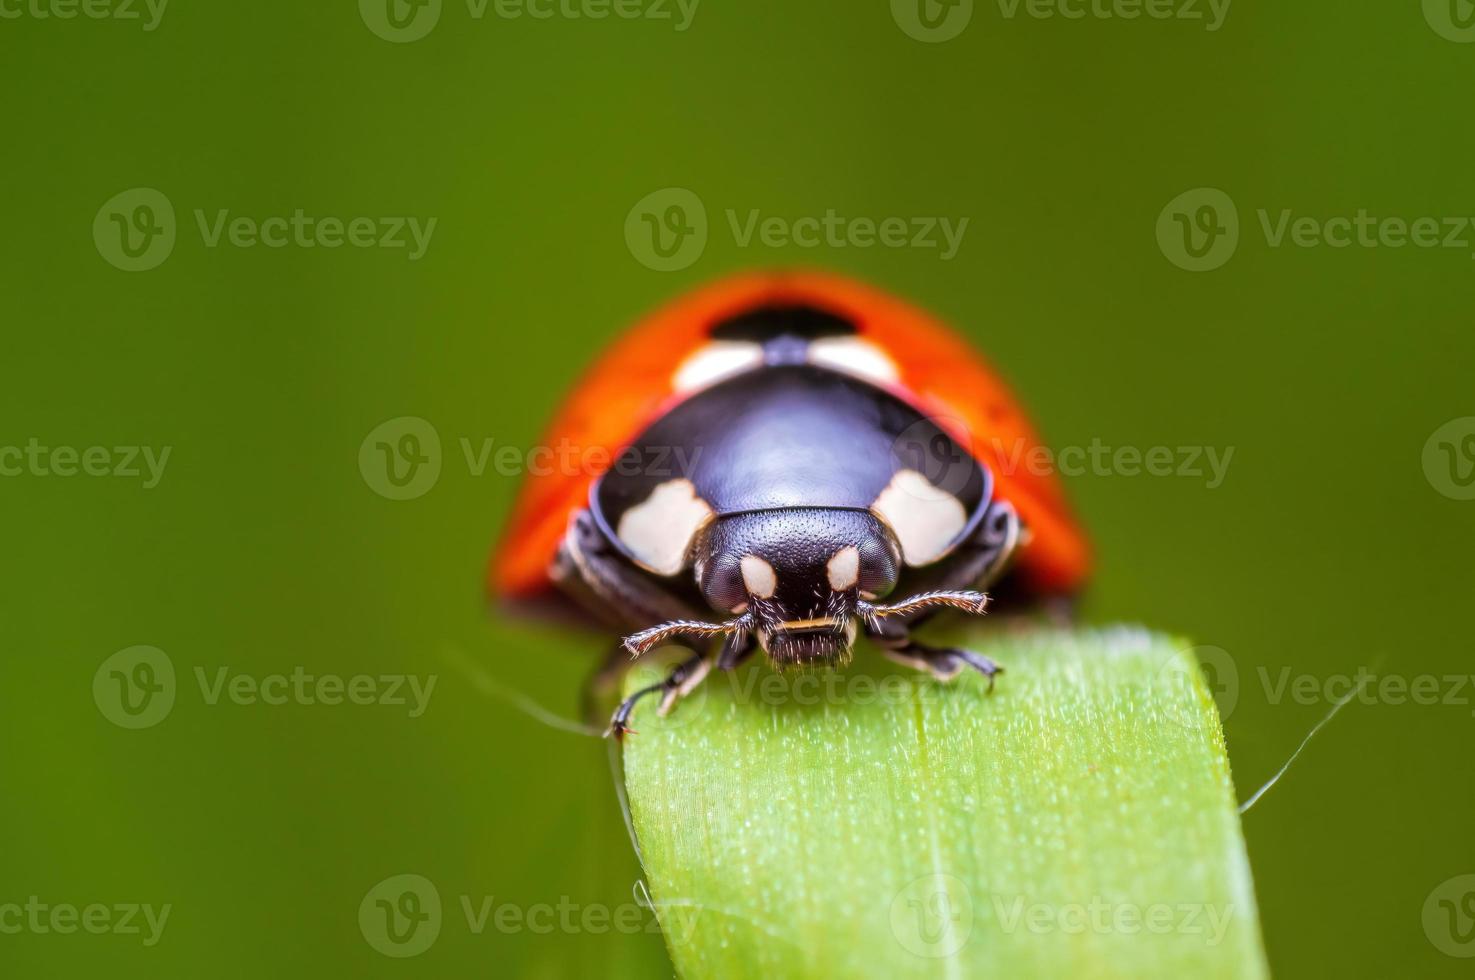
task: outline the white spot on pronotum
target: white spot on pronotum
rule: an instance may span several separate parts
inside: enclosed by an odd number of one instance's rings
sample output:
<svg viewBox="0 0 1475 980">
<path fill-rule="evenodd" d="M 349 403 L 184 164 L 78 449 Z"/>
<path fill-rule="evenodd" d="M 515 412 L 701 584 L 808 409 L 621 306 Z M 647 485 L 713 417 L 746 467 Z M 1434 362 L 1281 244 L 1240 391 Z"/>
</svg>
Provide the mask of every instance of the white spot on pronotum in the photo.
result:
<svg viewBox="0 0 1475 980">
<path fill-rule="evenodd" d="M 834 553 L 827 563 L 827 575 L 831 588 L 835 591 L 845 591 L 855 586 L 858 580 L 859 570 L 859 555 L 858 548 L 852 545 L 843 547 Z"/>
<path fill-rule="evenodd" d="M 807 359 L 811 364 L 832 369 L 870 381 L 895 382 L 899 379 L 899 371 L 894 361 L 878 346 L 863 338 L 852 336 L 818 337 L 807 347 Z"/>
<path fill-rule="evenodd" d="M 696 494 L 694 485 L 688 479 L 675 479 L 658 485 L 645 501 L 629 509 L 621 516 L 616 534 L 640 565 L 662 575 L 674 575 L 684 567 L 687 550 L 695 534 L 712 515 L 712 508 Z"/>
<path fill-rule="evenodd" d="M 673 379 L 674 390 L 685 392 L 707 387 L 723 379 L 759 366 L 763 363 L 763 351 L 760 345 L 748 342 L 716 340 L 707 344 L 686 358 L 677 369 Z"/>
<path fill-rule="evenodd" d="M 740 562 L 740 567 L 745 586 L 751 594 L 759 598 L 770 598 L 776 590 L 777 584 L 775 571 L 772 565 L 761 557 L 754 555 L 745 555 Z"/>
<path fill-rule="evenodd" d="M 944 554 L 966 525 L 967 513 L 960 500 L 930 482 L 923 474 L 911 469 L 903 469 L 897 473 L 872 505 L 872 509 L 889 524 L 901 545 L 904 561 L 911 566 L 925 565 L 936 560 Z"/>
</svg>

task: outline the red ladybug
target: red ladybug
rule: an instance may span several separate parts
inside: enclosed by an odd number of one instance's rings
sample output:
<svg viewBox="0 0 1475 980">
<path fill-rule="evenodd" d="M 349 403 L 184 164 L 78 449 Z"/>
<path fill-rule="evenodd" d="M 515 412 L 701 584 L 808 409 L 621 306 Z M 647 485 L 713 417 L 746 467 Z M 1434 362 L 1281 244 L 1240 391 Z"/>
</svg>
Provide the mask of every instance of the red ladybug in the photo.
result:
<svg viewBox="0 0 1475 980">
<path fill-rule="evenodd" d="M 845 664 L 860 630 L 897 660 L 949 680 L 967 666 L 992 679 L 1001 669 L 976 651 L 922 644 L 909 635 L 916 621 L 943 607 L 981 614 L 990 600 L 979 590 L 997 585 L 1034 600 L 1074 594 L 1088 573 L 1088 547 L 1053 476 L 1009 469 L 1039 444 L 1033 429 L 1002 382 L 962 341 L 929 315 L 869 286 L 822 273 L 744 275 L 708 286 L 658 311 L 619 340 L 563 405 L 544 443 L 577 446 L 610 464 L 597 471 L 530 476 L 490 567 L 492 591 L 512 600 L 571 599 L 606 621 L 634 631 L 622 644 L 632 657 L 672 640 L 695 651 L 663 681 L 637 692 L 618 707 L 608 731 L 622 736 L 636 701 L 660 692 L 663 712 L 715 667 L 730 671 L 760 646 L 775 666 Z"/>
</svg>

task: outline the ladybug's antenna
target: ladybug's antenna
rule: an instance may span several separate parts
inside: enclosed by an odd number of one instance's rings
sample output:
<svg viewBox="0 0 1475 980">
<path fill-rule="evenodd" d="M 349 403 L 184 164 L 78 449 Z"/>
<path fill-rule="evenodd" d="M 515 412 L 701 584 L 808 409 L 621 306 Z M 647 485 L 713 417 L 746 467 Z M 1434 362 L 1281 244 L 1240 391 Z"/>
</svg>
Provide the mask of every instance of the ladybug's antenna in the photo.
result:
<svg viewBox="0 0 1475 980">
<path fill-rule="evenodd" d="M 944 607 L 956 609 L 976 616 L 985 613 L 989 600 L 988 594 L 975 591 L 955 591 L 946 590 L 921 593 L 891 604 L 878 604 L 862 601 L 857 603 L 856 612 L 872 624 L 883 618 L 911 615 L 931 608 Z"/>
<path fill-rule="evenodd" d="M 989 602 L 987 594 L 975 591 L 944 590 L 921 593 L 891 604 L 879 604 L 863 601 L 856 602 L 855 612 L 875 629 L 880 619 L 910 615 L 938 607 L 952 608 L 974 615 L 983 615 Z M 633 659 L 676 637 L 712 638 L 746 632 L 754 627 L 753 613 L 748 612 L 726 623 L 711 623 L 687 620 L 673 620 L 635 633 L 622 640 Z"/>
<path fill-rule="evenodd" d="M 667 622 L 630 635 L 623 640 L 623 646 L 636 658 L 676 636 L 711 637 L 723 636 L 746 631 L 752 627 L 752 613 L 746 613 L 742 616 L 724 623 L 715 624 L 696 621 L 680 620 Z"/>
</svg>

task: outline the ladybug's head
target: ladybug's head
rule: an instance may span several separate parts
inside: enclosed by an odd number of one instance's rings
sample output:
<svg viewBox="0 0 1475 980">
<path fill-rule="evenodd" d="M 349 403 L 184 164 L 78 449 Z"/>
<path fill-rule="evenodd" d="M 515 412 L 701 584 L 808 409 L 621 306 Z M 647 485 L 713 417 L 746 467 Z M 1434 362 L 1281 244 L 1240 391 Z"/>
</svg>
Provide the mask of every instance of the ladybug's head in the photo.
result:
<svg viewBox="0 0 1475 980">
<path fill-rule="evenodd" d="M 870 511 L 827 508 L 792 508 L 749 512 L 722 517 L 711 523 L 694 544 L 697 584 L 714 610 L 747 618 L 755 638 L 776 665 L 827 665 L 847 660 L 857 632 L 856 616 L 859 604 L 882 597 L 894 589 L 901 564 L 901 548 L 888 526 Z"/>
<path fill-rule="evenodd" d="M 678 636 L 745 642 L 750 634 L 765 649 L 775 666 L 837 664 L 848 660 L 860 623 L 875 633 L 884 617 L 909 617 L 931 608 L 949 607 L 976 614 L 983 612 L 988 597 L 973 591 L 925 592 L 887 605 L 876 601 L 894 590 L 902 564 L 902 549 L 888 524 L 870 510 L 835 508 L 786 508 L 725 515 L 705 525 L 691 545 L 697 584 L 714 611 L 735 617 L 719 624 L 679 620 L 654 626 L 626 638 L 625 647 L 635 656 Z"/>
</svg>

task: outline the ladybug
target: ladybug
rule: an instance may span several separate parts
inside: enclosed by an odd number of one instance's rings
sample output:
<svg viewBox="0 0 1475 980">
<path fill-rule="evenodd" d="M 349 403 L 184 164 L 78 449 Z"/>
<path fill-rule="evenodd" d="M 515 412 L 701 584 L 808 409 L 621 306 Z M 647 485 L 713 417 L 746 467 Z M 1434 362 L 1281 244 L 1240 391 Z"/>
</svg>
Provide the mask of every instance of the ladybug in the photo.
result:
<svg viewBox="0 0 1475 980">
<path fill-rule="evenodd" d="M 524 483 L 489 573 L 492 592 L 515 602 L 571 601 L 627 635 L 611 655 L 605 673 L 657 646 L 674 642 L 693 651 L 661 682 L 639 690 L 617 707 L 606 734 L 625 736 L 633 708 L 643 697 L 660 695 L 662 715 L 713 669 L 733 670 L 760 647 L 776 668 L 843 666 L 861 632 L 896 660 L 947 681 L 970 668 L 993 680 L 1001 668 L 977 651 L 919 643 L 911 628 L 937 610 L 984 613 L 990 587 L 1033 601 L 1068 598 L 1082 586 L 1089 565 L 1088 547 L 1053 474 L 1011 467 L 1040 445 L 1033 429 L 999 378 L 961 340 L 929 315 L 872 287 L 828 274 L 782 272 L 742 275 L 701 289 L 655 313 L 620 339 L 565 401 L 543 444 L 576 446 L 603 465 L 534 475 Z"/>
</svg>

